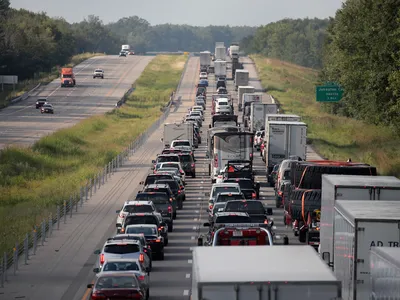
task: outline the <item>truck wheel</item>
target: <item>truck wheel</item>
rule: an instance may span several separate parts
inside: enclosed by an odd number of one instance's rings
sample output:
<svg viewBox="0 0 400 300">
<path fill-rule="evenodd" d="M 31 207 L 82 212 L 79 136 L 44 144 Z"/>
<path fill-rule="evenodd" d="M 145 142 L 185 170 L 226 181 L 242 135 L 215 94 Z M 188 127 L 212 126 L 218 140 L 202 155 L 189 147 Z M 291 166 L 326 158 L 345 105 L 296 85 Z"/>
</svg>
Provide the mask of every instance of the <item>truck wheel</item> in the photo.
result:
<svg viewBox="0 0 400 300">
<path fill-rule="evenodd" d="M 73 80 L 73 84 L 75 87 L 76 84 L 76 80 Z"/>
<path fill-rule="evenodd" d="M 283 240 L 283 244 L 285 245 L 289 245 L 289 240 L 288 236 L 284 236 Z"/>
<path fill-rule="evenodd" d="M 182 199 L 178 204 L 178 209 L 182 210 L 181 209 L 183 208 L 183 204 Z"/>
</svg>

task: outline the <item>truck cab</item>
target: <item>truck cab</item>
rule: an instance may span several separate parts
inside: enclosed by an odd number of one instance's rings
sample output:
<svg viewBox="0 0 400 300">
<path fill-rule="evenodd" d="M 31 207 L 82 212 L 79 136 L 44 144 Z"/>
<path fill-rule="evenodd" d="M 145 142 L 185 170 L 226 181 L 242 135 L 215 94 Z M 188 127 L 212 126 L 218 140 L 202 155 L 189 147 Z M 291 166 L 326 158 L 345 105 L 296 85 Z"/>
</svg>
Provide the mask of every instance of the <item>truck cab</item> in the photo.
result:
<svg viewBox="0 0 400 300">
<path fill-rule="evenodd" d="M 73 87 L 76 85 L 76 81 L 75 76 L 73 70 L 73 68 L 62 68 L 61 71 L 61 87 Z"/>
</svg>

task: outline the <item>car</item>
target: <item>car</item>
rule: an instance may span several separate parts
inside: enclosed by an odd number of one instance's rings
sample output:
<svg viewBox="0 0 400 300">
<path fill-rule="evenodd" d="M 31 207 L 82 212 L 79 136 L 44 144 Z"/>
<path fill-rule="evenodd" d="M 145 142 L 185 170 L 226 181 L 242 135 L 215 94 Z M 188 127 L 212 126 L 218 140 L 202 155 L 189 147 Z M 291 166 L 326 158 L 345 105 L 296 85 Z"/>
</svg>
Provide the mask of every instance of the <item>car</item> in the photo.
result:
<svg viewBox="0 0 400 300">
<path fill-rule="evenodd" d="M 195 102 L 196 106 L 202 106 L 205 111 L 206 108 L 206 103 L 204 99 L 205 98 L 197 97 L 196 96 Z"/>
<path fill-rule="evenodd" d="M 178 170 L 179 173 L 181 178 L 185 185 L 186 180 L 186 176 L 184 171 L 180 162 L 163 162 L 158 169 L 160 170 L 168 168 L 169 170 L 170 168 Z M 178 158 L 179 160 L 179 157 Z"/>
<path fill-rule="evenodd" d="M 96 261 L 95 266 L 101 269 L 106 261 L 110 259 L 137 259 L 145 266 L 146 270 L 150 271 L 151 267 L 151 260 L 149 256 L 145 252 L 141 243 L 138 241 L 130 239 L 131 240 L 107 240 L 101 249 L 94 251 L 94 254 L 98 255 L 98 259 Z"/>
<path fill-rule="evenodd" d="M 150 184 L 152 185 L 145 186 L 143 190 L 136 195 L 136 199 L 146 199 L 151 201 L 155 206 L 157 210 L 162 216 L 163 220 L 168 224 L 168 229 L 171 233 L 173 230 L 173 219 L 176 219 L 177 201 L 173 193 L 170 188 L 168 184 Z"/>
<path fill-rule="evenodd" d="M 104 79 L 104 71 L 101 69 L 95 69 L 95 71 L 93 73 L 93 78 L 97 78 L 98 77 Z"/>
<path fill-rule="evenodd" d="M 216 100 L 215 111 L 216 114 L 231 114 L 232 112 L 232 108 L 230 104 L 229 103 L 228 98 L 220 98 Z"/>
<path fill-rule="evenodd" d="M 269 222 L 267 215 L 272 215 L 272 208 L 267 208 L 261 201 L 257 200 L 231 200 L 225 203 L 224 212 L 245 212 L 249 215 L 251 219 L 251 223 L 269 224 L 273 225 L 273 221 Z"/>
<path fill-rule="evenodd" d="M 214 214 L 218 212 L 223 212 L 224 210 L 225 204 L 227 203 L 223 202 L 220 202 L 222 203 L 215 203 L 212 210 L 210 210 L 208 217 L 209 222 L 211 223 L 213 219 Z"/>
<path fill-rule="evenodd" d="M 130 299 L 145 300 L 146 296 L 144 293 L 139 281 L 136 276 L 131 273 L 121 272 L 105 272 L 96 277 L 95 282 L 87 285 L 87 289 L 91 289 L 90 298 L 91 300 L 104 299 L 115 299 L 115 294 L 119 295 L 123 299 Z"/>
<path fill-rule="evenodd" d="M 135 55 L 135 52 L 133 51 L 131 51 L 127 54 L 130 55 Z"/>
<path fill-rule="evenodd" d="M 47 113 L 54 114 L 54 109 L 52 105 L 47 103 L 45 105 L 44 103 L 41 107 L 41 111 L 42 115 L 43 113 Z"/>
<path fill-rule="evenodd" d="M 204 117 L 201 111 L 194 111 L 192 110 L 189 115 L 191 117 L 198 117 L 202 119 L 203 122 L 205 118 Z"/>
<path fill-rule="evenodd" d="M 276 208 L 284 207 L 283 206 L 283 197 L 285 190 L 285 186 L 287 186 L 291 185 L 290 174 L 291 170 L 289 169 L 283 169 L 283 174 L 280 174 L 280 178 L 278 178 L 278 180 L 276 184 L 275 195 L 275 202 Z"/>
<path fill-rule="evenodd" d="M 225 204 L 226 202 L 234 200 L 246 200 L 244 194 L 241 192 L 222 192 L 224 193 L 219 193 L 216 197 L 213 204 L 214 204 L 214 207 L 218 202 L 218 204 L 223 203 Z"/>
<path fill-rule="evenodd" d="M 151 247 L 148 245 L 146 240 L 143 234 L 118 234 L 113 237 L 107 239 L 108 241 L 113 240 L 113 241 L 128 240 L 134 240 L 139 242 L 142 246 L 144 252 L 146 253 L 150 260 L 150 272 L 152 268 L 152 256 Z"/>
<path fill-rule="evenodd" d="M 188 116 L 190 117 L 185 117 L 185 119 L 183 120 L 185 123 L 190 122 L 195 122 L 195 123 L 198 127 L 202 127 L 202 123 L 200 118 L 194 117 L 194 116 L 192 117 Z"/>
<path fill-rule="evenodd" d="M 196 169 L 195 160 L 194 160 L 192 155 L 188 154 L 180 154 L 179 156 L 182 167 L 186 175 L 190 175 L 192 178 L 196 178 Z"/>
<path fill-rule="evenodd" d="M 139 260 L 121 259 L 110 259 L 105 262 L 103 268 L 99 269 L 100 268 L 94 268 L 93 271 L 97 276 L 108 273 L 113 272 L 117 272 L 121 274 L 123 273 L 128 274 L 132 273 L 136 276 L 138 280 L 140 285 L 145 293 L 145 299 L 148 299 L 150 294 L 150 284 L 149 271 L 145 267 Z"/>
<path fill-rule="evenodd" d="M 204 114 L 204 110 L 203 106 L 199 105 L 196 105 L 192 107 L 192 111 L 201 111 L 202 113 L 203 114 Z"/>
<path fill-rule="evenodd" d="M 148 174 L 145 180 L 138 183 L 141 185 L 142 185 L 146 186 L 150 184 L 154 184 L 156 180 L 166 179 L 169 180 L 174 180 L 174 176 L 170 174 Z"/>
<path fill-rule="evenodd" d="M 166 247 L 168 244 L 168 225 L 164 222 L 160 213 L 152 212 L 154 213 L 135 213 L 127 215 L 124 220 L 121 228 L 119 233 L 125 233 L 125 228 L 129 225 L 135 225 L 139 224 L 142 225 L 146 224 L 155 225 L 157 226 L 159 232 L 164 239 L 164 243 Z"/>
<path fill-rule="evenodd" d="M 41 107 L 46 104 L 48 104 L 47 99 L 45 98 L 39 98 L 36 102 L 36 109 L 40 108 Z"/>
<path fill-rule="evenodd" d="M 165 167 L 164 163 L 160 163 L 162 164 L 157 164 L 156 169 L 157 167 L 157 169 L 156 173 L 163 174 L 169 174 L 173 175 L 175 179 L 178 178 L 182 179 L 182 174 L 178 171 L 180 170 L 172 167 Z M 185 182 L 184 185 L 186 184 Z"/>
<path fill-rule="evenodd" d="M 277 164 L 273 166 L 272 172 L 268 175 L 267 176 L 268 182 L 270 183 L 271 187 L 274 187 L 275 185 L 275 181 L 276 183 L 278 171 L 280 167 L 280 164 Z"/>
<path fill-rule="evenodd" d="M 201 80 L 203 79 L 207 80 L 208 79 L 208 75 L 207 72 L 201 72 L 199 76 L 200 81 Z"/>
<path fill-rule="evenodd" d="M 252 180 L 248 178 L 228 178 L 230 179 L 226 179 L 222 182 L 236 182 L 240 185 L 241 191 L 244 195 L 246 199 L 259 199 L 260 195 L 260 183 L 258 182 L 254 184 Z"/>
<path fill-rule="evenodd" d="M 133 200 L 129 200 L 124 202 L 123 207 L 115 212 L 118 214 L 116 223 L 117 227 L 121 227 L 124 219 L 128 214 L 136 212 L 152 212 L 156 210 L 156 208 L 152 203 L 151 201 L 147 201 L 149 202 L 147 206 L 143 205 L 143 203 L 138 201 Z"/>
<path fill-rule="evenodd" d="M 170 149 L 171 148 L 175 148 L 181 146 L 189 147 L 191 148 L 192 146 L 189 140 L 173 140 L 171 143 Z"/>
<path fill-rule="evenodd" d="M 123 51 L 122 50 L 119 54 L 119 57 L 126 57 L 126 53 Z"/>
<path fill-rule="evenodd" d="M 177 200 L 178 209 L 182 209 L 183 207 L 183 201 L 185 201 L 185 191 L 183 183 L 179 183 L 178 181 L 174 179 L 170 179 L 166 180 L 167 179 L 161 179 L 163 180 L 158 180 L 154 183 L 159 184 L 168 184 L 174 195 Z"/>
<path fill-rule="evenodd" d="M 162 235 L 161 232 L 157 226 L 158 225 L 152 224 L 136 224 L 134 225 L 128 225 L 129 227 L 129 231 L 137 233 L 142 233 L 145 237 L 147 242 L 151 249 L 153 257 L 155 257 L 161 260 L 164 260 L 164 247 L 167 246 L 165 239 Z"/>
<path fill-rule="evenodd" d="M 233 192 L 241 193 L 241 191 L 240 187 L 238 183 L 216 183 L 212 185 L 211 189 L 211 193 L 206 193 L 209 197 L 207 211 L 208 213 L 213 207 L 213 205 L 215 201 L 215 199 L 219 193 L 235 193 Z"/>
</svg>

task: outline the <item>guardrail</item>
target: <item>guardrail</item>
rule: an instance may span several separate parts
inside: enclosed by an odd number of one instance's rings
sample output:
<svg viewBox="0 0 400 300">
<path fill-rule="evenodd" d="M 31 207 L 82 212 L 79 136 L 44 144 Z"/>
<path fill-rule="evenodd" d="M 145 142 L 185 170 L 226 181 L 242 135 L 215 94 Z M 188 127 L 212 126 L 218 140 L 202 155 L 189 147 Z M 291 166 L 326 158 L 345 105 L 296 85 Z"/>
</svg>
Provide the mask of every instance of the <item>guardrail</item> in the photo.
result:
<svg viewBox="0 0 400 300">
<path fill-rule="evenodd" d="M 73 214 L 78 212 L 83 207 L 84 203 L 90 199 L 128 159 L 134 153 L 142 146 L 153 132 L 165 121 L 169 114 L 172 102 L 171 99 L 163 109 L 163 113 L 157 121 L 152 124 L 150 128 L 140 135 L 128 145 L 128 147 L 108 163 L 104 167 L 98 174 L 87 180 L 86 184 L 80 187 L 79 192 L 72 195 L 67 199 L 63 199 L 59 204 L 55 206 L 47 218 L 44 218 L 32 231 L 27 233 L 24 239 L 15 243 L 15 247 L 4 253 L 0 261 L 0 288 L 4 287 L 4 283 L 8 280 L 8 272 L 13 272 L 14 276 L 19 269 L 19 264 L 23 263 L 27 265 L 31 256 L 36 254 L 37 248 L 42 245 L 52 236 L 54 232 L 60 229 L 61 224 L 66 224 L 68 218 L 72 218 Z M 122 105 L 135 88 L 133 87 L 127 91 L 119 102 Z"/>
<path fill-rule="evenodd" d="M 31 95 L 29 94 L 33 92 L 42 85 L 41 84 L 40 82 L 39 84 L 34 87 L 34 88 L 20 96 L 15 98 L 11 100 L 10 99 L 10 103 L 12 103 L 13 104 L 18 102 L 22 100 L 25 100 Z"/>
</svg>

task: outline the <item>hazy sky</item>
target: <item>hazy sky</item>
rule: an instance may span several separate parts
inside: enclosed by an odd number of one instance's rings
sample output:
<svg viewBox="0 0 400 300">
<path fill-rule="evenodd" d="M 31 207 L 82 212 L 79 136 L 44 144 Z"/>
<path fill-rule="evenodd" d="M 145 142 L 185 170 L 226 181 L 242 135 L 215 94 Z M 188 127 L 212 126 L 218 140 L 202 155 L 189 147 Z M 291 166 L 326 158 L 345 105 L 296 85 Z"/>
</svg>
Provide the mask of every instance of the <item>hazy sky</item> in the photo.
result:
<svg viewBox="0 0 400 300">
<path fill-rule="evenodd" d="M 24 8 L 36 12 L 43 11 L 53 17 L 63 17 L 70 22 L 78 22 L 91 14 L 98 16 L 106 23 L 113 22 L 121 18 L 136 15 L 149 21 L 152 25 L 166 23 L 205 26 L 210 25 L 242 25 L 257 26 L 287 18 L 325 18 L 334 15 L 337 9 L 341 7 L 342 0 L 202 0 L 198 1 L 192 0 L 121 0 L 117 1 L 107 0 L 11 0 L 11 6 L 15 8 Z"/>
</svg>

